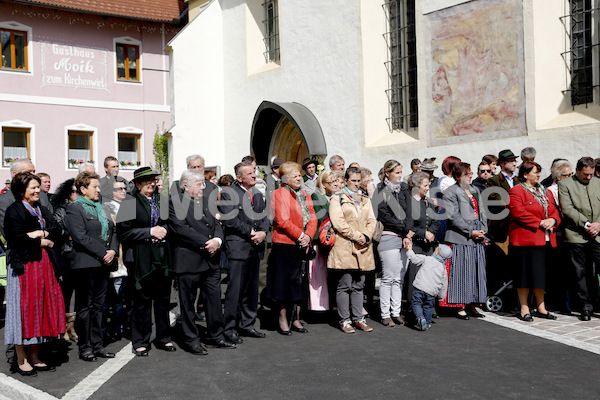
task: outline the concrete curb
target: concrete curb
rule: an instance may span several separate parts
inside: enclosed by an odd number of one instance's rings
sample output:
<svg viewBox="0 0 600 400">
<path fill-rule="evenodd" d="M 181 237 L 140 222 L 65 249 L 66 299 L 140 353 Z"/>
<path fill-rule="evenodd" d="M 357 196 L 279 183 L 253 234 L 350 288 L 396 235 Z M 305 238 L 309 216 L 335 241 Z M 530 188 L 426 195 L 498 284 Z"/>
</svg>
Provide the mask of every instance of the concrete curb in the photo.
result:
<svg viewBox="0 0 600 400">
<path fill-rule="evenodd" d="M 0 391 L 4 397 L 13 400 L 57 400 L 57 398 L 49 394 L 8 376 L 0 373 Z"/>
</svg>

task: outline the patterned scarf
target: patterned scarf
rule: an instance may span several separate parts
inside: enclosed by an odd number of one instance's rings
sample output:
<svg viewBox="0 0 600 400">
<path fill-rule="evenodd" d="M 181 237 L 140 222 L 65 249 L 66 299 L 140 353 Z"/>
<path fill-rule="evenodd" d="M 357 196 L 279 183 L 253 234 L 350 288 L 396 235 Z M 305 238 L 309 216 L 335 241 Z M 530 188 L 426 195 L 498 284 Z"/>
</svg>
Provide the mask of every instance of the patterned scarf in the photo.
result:
<svg viewBox="0 0 600 400">
<path fill-rule="evenodd" d="M 43 217 L 39 205 L 36 204 L 35 208 L 25 200 L 22 200 L 22 202 L 29 213 L 33 216 L 37 218 L 41 228 L 43 231 L 46 227 L 46 222 Z"/>
<path fill-rule="evenodd" d="M 153 192 L 151 199 L 145 196 L 144 197 L 148 202 L 150 206 L 151 215 L 151 227 L 157 226 L 159 221 L 160 213 L 160 208 L 156 200 L 156 196 Z"/>
<path fill-rule="evenodd" d="M 355 202 L 359 208 L 362 202 L 362 197 L 357 193 L 351 191 L 346 187 L 345 187 L 341 190 Z"/>
<path fill-rule="evenodd" d="M 534 186 L 536 187 L 530 185 L 525 182 L 519 184 L 527 191 L 532 194 L 538 203 L 544 208 L 545 218 L 548 218 L 548 198 L 543 187 L 538 183 Z"/>
<path fill-rule="evenodd" d="M 306 203 L 306 199 L 305 196 L 300 188 L 296 190 L 292 188 L 288 185 L 284 186 L 294 194 L 295 196 L 300 205 L 302 210 L 303 224 L 303 228 L 305 228 L 308 223 L 310 219 L 310 214 L 309 209 Z"/>
<path fill-rule="evenodd" d="M 99 219 L 101 226 L 101 237 L 103 241 L 108 241 L 108 219 L 105 213 L 101 203 L 98 201 L 93 201 L 85 198 L 85 197 L 81 195 L 73 202 L 81 204 L 86 213 L 95 216 Z"/>
<path fill-rule="evenodd" d="M 390 182 L 386 176 L 383 183 L 394 192 L 399 193 L 401 190 L 401 183 L 399 183 L 395 184 Z"/>
</svg>

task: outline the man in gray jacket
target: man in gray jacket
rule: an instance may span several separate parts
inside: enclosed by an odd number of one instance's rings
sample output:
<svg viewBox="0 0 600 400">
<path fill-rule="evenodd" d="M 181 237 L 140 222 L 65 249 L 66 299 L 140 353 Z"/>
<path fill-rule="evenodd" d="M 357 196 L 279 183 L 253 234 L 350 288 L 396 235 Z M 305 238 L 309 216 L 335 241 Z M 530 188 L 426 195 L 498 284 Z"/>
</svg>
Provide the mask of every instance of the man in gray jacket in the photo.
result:
<svg viewBox="0 0 600 400">
<path fill-rule="evenodd" d="M 561 180 L 558 185 L 560 205 L 564 214 L 565 234 L 570 259 L 576 278 L 576 295 L 582 308 L 580 319 L 584 321 L 589 321 L 593 310 L 593 303 L 598 292 L 598 284 L 593 265 L 595 263 L 597 268 L 600 264 L 600 179 L 595 177 L 595 160 L 590 157 L 583 157 L 577 162 L 576 174 L 569 178 Z"/>
</svg>

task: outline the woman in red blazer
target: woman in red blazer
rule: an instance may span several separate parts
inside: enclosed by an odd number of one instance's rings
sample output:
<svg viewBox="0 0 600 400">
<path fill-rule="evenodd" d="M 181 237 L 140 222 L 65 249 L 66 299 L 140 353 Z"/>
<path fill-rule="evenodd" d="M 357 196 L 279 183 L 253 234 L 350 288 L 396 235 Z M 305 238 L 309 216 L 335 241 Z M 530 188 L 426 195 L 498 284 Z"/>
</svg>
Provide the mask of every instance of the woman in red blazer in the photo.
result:
<svg viewBox="0 0 600 400">
<path fill-rule="evenodd" d="M 271 205 L 274 218 L 273 225 L 272 248 L 268 262 L 266 296 L 279 303 L 279 318 L 277 331 L 283 335 L 291 335 L 291 330 L 305 334 L 308 330 L 303 327 L 299 319 L 300 308 L 299 304 L 307 298 L 308 289 L 306 283 L 306 275 L 311 241 L 317 229 L 317 222 L 310 194 L 301 189 L 302 180 L 302 170 L 300 165 L 294 162 L 285 162 L 280 167 L 281 180 L 284 185 L 273 192 Z M 291 329 L 287 318 L 288 310 L 292 313 L 292 324 Z M 294 304 L 297 309 L 291 310 Z"/>
<path fill-rule="evenodd" d="M 534 162 L 524 162 L 519 171 L 519 178 L 522 183 L 513 187 L 509 192 L 509 203 L 507 207 L 510 211 L 509 235 L 510 241 L 509 254 L 516 270 L 514 282 L 517 289 L 520 305 L 520 311 L 518 318 L 527 322 L 533 321 L 532 315 L 541 318 L 556 319 L 556 316 L 548 312 L 545 307 L 544 296 L 546 277 L 546 268 L 549 261 L 549 249 L 557 246 L 556 235 L 556 228 L 560 222 L 560 217 L 552 194 L 540 185 L 539 181 L 542 169 L 540 165 Z M 536 310 L 530 313 L 527 300 L 530 289 L 533 289 L 536 301 Z"/>
</svg>

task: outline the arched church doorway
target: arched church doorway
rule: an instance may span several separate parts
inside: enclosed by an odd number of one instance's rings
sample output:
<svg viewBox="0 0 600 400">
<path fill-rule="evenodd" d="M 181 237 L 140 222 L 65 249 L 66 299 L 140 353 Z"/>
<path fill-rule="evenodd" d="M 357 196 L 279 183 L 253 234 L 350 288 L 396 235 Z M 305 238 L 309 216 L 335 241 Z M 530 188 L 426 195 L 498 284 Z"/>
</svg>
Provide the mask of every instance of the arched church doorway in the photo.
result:
<svg viewBox="0 0 600 400">
<path fill-rule="evenodd" d="M 309 156 L 308 150 L 301 134 L 299 131 L 286 116 L 282 116 L 279 121 L 274 130 L 270 145 L 269 153 L 271 157 L 276 156 L 288 161 L 294 161 L 301 164 L 304 159 Z"/>
<path fill-rule="evenodd" d="M 298 103 L 277 103 L 264 101 L 258 108 L 253 121 L 251 136 L 251 151 L 259 165 L 270 165 L 270 160 L 276 156 L 291 161 L 302 163 L 303 159 L 309 156 L 326 156 L 327 152 L 325 141 L 321 127 L 316 118 L 309 109 Z"/>
</svg>

